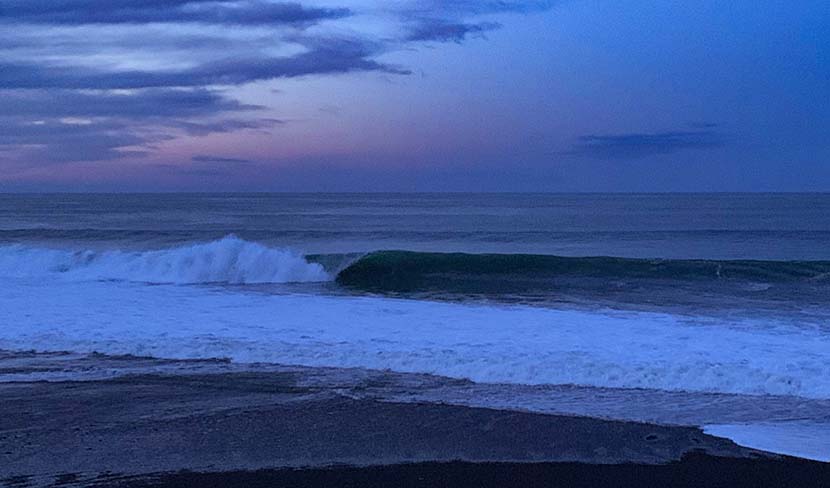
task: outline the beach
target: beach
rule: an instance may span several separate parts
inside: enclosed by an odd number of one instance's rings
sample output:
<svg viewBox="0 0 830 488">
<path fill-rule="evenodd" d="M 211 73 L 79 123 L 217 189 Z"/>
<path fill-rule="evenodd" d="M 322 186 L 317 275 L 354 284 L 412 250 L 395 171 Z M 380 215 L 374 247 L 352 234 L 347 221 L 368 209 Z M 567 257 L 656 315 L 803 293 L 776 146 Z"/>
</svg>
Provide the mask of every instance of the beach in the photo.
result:
<svg viewBox="0 0 830 488">
<path fill-rule="evenodd" d="M 62 370 L 105 368 L 112 378 L 80 381 L 0 382 L 0 463 L 3 467 L 2 486 L 329 486 L 383 486 L 394 481 L 402 486 L 587 486 L 605 479 L 612 486 L 657 486 L 668 478 L 678 486 L 694 486 L 702 480 L 741 481 L 747 486 L 822 486 L 820 476 L 830 479 L 830 466 L 740 447 L 728 440 L 707 435 L 697 428 L 439 404 L 391 402 L 365 392 L 398 388 L 407 379 L 389 372 L 357 371 L 349 373 L 363 380 L 341 383 L 345 376 L 331 371 L 283 366 L 268 372 L 253 372 L 216 362 L 175 362 L 129 357 L 6 354 L 1 364 L 4 374 L 54 370 L 57 363 Z M 189 373 L 170 374 L 164 368 L 187 368 Z M 711 472 L 714 466 L 721 470 L 716 478 Z"/>
</svg>

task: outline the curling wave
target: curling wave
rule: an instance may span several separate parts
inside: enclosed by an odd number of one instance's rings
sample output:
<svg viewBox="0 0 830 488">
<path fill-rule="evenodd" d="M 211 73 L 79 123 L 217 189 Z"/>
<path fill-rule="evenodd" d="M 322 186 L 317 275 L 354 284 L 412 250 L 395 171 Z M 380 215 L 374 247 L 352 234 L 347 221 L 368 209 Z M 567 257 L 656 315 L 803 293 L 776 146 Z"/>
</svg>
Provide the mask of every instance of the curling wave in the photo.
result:
<svg viewBox="0 0 830 488">
<path fill-rule="evenodd" d="M 549 255 L 436 253 L 397 251 L 378 251 L 366 255 L 352 263 L 337 274 L 337 282 L 343 285 L 364 290 L 404 292 L 418 291 L 477 292 L 516 292 L 549 288 L 575 280 L 666 280 L 687 282 L 814 283 L 830 283 L 830 261 L 677 260 L 641 259 L 610 257 L 566 257 Z"/>
</svg>

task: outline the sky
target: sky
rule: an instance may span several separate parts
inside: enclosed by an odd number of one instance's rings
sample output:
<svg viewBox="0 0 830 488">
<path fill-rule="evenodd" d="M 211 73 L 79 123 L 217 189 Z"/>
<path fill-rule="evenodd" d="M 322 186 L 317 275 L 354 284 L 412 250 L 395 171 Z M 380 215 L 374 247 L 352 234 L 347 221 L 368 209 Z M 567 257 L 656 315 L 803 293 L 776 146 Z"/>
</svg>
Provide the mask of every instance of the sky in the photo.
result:
<svg viewBox="0 0 830 488">
<path fill-rule="evenodd" d="M 558 0 L 299 0 L 1 0 L 0 5 L 0 191 L 550 191 L 555 192 L 830 191 L 830 3 L 825 0 Z"/>
</svg>

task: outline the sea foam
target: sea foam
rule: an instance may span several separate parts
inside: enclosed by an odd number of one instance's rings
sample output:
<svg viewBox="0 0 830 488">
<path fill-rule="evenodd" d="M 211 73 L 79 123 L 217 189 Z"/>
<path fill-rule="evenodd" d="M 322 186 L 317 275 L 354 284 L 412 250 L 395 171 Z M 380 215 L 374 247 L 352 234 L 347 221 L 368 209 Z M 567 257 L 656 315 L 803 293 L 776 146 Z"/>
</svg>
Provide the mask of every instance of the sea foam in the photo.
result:
<svg viewBox="0 0 830 488">
<path fill-rule="evenodd" d="M 245 363 L 271 363 L 349 368 L 356 367 L 442 375 L 487 383 L 540 384 L 571 384 L 602 387 L 830 398 L 830 344 L 824 331 L 766 319 L 694 318 L 672 314 L 560 310 L 520 306 L 475 305 L 366 297 L 303 295 L 270 295 L 223 287 L 196 287 L 100 281 L 44 283 L 42 279 L 6 279 L 0 281 L 0 349 L 91 352 L 183 359 L 200 358 L 226 358 Z"/>
<path fill-rule="evenodd" d="M 48 277 L 74 281 L 104 280 L 183 284 L 214 283 L 248 284 L 255 283 L 281 283 L 327 281 L 330 277 L 320 264 L 307 262 L 302 256 L 290 250 L 273 248 L 240 239 L 232 235 L 217 241 L 159 250 L 143 251 L 108 250 L 103 251 L 54 249 L 16 245 L 0 247 L 0 276 L 11 277 Z"/>
</svg>

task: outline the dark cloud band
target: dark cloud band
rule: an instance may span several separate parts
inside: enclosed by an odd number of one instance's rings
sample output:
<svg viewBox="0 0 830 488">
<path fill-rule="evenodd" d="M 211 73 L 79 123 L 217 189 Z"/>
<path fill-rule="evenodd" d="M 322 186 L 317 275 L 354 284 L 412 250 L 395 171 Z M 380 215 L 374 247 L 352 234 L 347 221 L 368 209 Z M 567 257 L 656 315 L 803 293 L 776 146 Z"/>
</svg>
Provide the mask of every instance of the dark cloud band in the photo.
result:
<svg viewBox="0 0 830 488">
<path fill-rule="evenodd" d="M 0 7 L 0 21 L 61 25 L 171 23 L 201 23 L 247 25 L 306 25 L 329 19 L 341 18 L 352 14 L 347 8 L 308 8 L 296 3 L 281 2 L 277 3 L 264 0 L 238 0 L 232 1 L 198 0 L 7 0 Z"/>
<path fill-rule="evenodd" d="M 409 33 L 406 37 L 406 41 L 423 41 L 454 42 L 459 43 L 465 40 L 468 36 L 482 33 L 499 28 L 500 24 L 490 22 L 480 23 L 449 22 L 444 20 L 438 20 L 433 19 L 418 21 L 411 29 Z"/>
<path fill-rule="evenodd" d="M 315 41 L 315 45 L 308 51 L 291 57 L 268 58 L 232 59 L 211 62 L 187 69 L 175 71 L 104 71 L 81 67 L 53 66 L 30 63 L 0 63 L 0 86 L 7 88 L 49 88 L 86 89 L 130 89 L 172 87 L 198 87 L 216 85 L 237 85 L 255 81 L 320 74 L 346 73 L 356 71 L 375 71 L 407 75 L 409 71 L 384 64 L 371 59 L 375 53 L 373 44 L 357 40 L 329 39 Z"/>
<path fill-rule="evenodd" d="M 199 163 L 224 164 L 248 164 L 253 162 L 247 159 L 236 158 L 232 158 L 208 155 L 196 155 L 191 158 L 191 161 Z"/>
<path fill-rule="evenodd" d="M 141 156 L 147 153 L 153 144 L 174 138 L 180 134 L 199 136 L 243 130 L 265 130 L 283 122 L 278 120 L 239 118 L 242 114 L 254 114 L 264 107 L 243 104 L 214 91 L 203 89 L 150 89 L 126 92 L 98 91 L 92 92 L 69 90 L 0 90 L 0 148 L 10 151 L 21 151 L 42 162 L 89 161 Z"/>
<path fill-rule="evenodd" d="M 672 131 L 653 133 L 636 133 L 609 135 L 587 135 L 580 137 L 578 141 L 567 154 L 583 155 L 591 157 L 613 159 L 631 159 L 663 154 L 668 154 L 687 149 L 696 149 L 716 147 L 723 145 L 723 136 L 714 129 L 714 125 L 710 124 L 708 130 Z"/>
<path fill-rule="evenodd" d="M 0 114 L 13 115 L 17 117 L 126 117 L 134 119 L 143 119 L 155 117 L 173 117 L 178 118 L 216 115 L 222 113 L 258 110 L 264 108 L 256 105 L 244 104 L 224 96 L 219 92 L 200 88 L 184 90 L 160 88 L 128 92 L 98 91 L 82 91 L 61 89 L 49 90 L 0 90 Z"/>
</svg>

